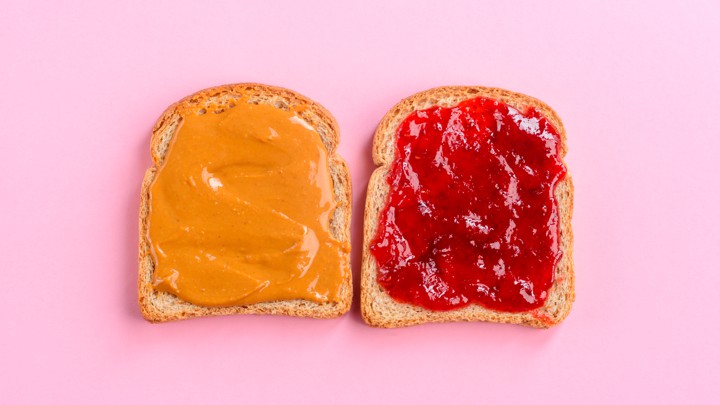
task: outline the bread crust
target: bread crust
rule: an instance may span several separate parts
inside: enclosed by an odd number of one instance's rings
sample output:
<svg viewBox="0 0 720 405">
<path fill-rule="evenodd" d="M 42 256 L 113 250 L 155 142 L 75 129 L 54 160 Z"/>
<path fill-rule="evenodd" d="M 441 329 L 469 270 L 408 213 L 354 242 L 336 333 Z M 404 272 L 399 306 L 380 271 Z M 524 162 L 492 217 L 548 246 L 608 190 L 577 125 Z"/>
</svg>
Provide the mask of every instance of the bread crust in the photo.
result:
<svg viewBox="0 0 720 405">
<path fill-rule="evenodd" d="M 338 302 L 320 303 L 304 300 L 291 300 L 267 302 L 248 305 L 221 307 L 203 307 L 186 302 L 169 293 L 155 291 L 152 286 L 152 277 L 154 266 L 148 234 L 150 206 L 150 187 L 160 166 L 168 153 L 170 144 L 177 133 L 184 115 L 189 113 L 221 111 L 238 103 L 268 104 L 287 111 L 293 109 L 307 122 L 317 130 L 328 152 L 328 162 L 333 183 L 333 193 L 337 204 L 330 221 L 330 232 L 338 241 L 350 243 L 351 194 L 351 180 L 347 164 L 337 153 L 340 132 L 335 118 L 321 105 L 293 91 L 278 87 L 253 83 L 242 83 L 214 87 L 197 92 L 168 107 L 157 121 L 152 131 L 151 152 L 154 165 L 146 171 L 142 184 L 139 218 L 138 273 L 138 302 L 143 318 L 154 323 L 204 316 L 243 314 L 266 314 L 321 318 L 330 318 L 340 316 L 349 310 L 352 300 L 352 276 L 350 268 L 350 252 L 347 251 L 345 276 L 340 287 Z"/>
<path fill-rule="evenodd" d="M 517 313 L 497 311 L 475 304 L 463 308 L 447 311 L 433 311 L 418 306 L 394 301 L 377 282 L 377 263 L 368 248 L 376 232 L 380 213 L 386 204 L 389 188 L 386 179 L 395 154 L 397 128 L 412 112 L 437 106 L 452 107 L 465 100 L 480 97 L 492 98 L 503 102 L 522 112 L 532 106 L 549 120 L 557 130 L 561 138 L 560 157 L 563 161 L 567 152 L 566 135 L 562 122 L 556 112 L 543 102 L 532 97 L 502 89 L 476 86 L 445 86 L 431 89 L 417 93 L 399 102 L 382 119 L 375 132 L 372 151 L 374 163 L 378 166 L 369 180 L 364 218 L 364 233 L 361 278 L 361 314 L 366 323 L 372 326 L 389 328 L 415 325 L 429 322 L 482 321 L 527 325 L 538 328 L 547 328 L 561 322 L 569 313 L 575 298 L 574 279 L 572 218 L 574 189 L 569 170 L 563 180 L 556 185 L 555 194 L 559 208 L 562 257 L 555 269 L 555 280 L 544 306 L 535 310 Z"/>
</svg>

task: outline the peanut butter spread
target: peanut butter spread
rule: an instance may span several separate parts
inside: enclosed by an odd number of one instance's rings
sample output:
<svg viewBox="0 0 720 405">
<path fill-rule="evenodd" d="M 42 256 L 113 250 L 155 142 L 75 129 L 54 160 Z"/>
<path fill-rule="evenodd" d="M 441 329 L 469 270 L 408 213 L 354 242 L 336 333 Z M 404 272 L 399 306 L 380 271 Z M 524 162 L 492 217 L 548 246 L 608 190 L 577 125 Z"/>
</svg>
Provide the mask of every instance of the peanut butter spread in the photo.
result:
<svg viewBox="0 0 720 405">
<path fill-rule="evenodd" d="M 336 302 L 342 282 L 348 271 L 349 243 L 336 240 L 330 233 L 329 222 L 336 205 L 328 162 L 328 152 L 316 130 L 294 112 L 282 110 L 269 105 L 240 102 L 220 113 L 186 111 L 168 152 L 150 188 L 149 238 L 155 266 L 153 281 L 154 288 L 174 295 L 190 303 L 205 306 L 232 306 L 279 300 L 302 299 L 317 302 Z"/>
</svg>

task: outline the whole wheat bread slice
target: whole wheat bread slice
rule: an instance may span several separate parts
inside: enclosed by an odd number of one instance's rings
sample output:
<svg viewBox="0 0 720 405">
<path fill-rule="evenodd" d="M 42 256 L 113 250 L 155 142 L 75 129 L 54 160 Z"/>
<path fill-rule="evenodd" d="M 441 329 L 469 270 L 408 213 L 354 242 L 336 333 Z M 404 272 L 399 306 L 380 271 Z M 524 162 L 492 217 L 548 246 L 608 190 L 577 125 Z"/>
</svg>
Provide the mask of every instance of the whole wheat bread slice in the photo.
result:
<svg viewBox="0 0 720 405">
<path fill-rule="evenodd" d="M 373 160 L 378 167 L 373 173 L 369 182 L 364 219 L 364 237 L 361 282 L 361 309 L 363 318 L 370 326 L 385 327 L 399 327 L 431 322 L 472 321 L 484 321 L 519 324 L 542 328 L 547 328 L 563 320 L 568 314 L 574 300 L 574 268 L 572 256 L 573 237 L 571 223 L 573 204 L 573 186 L 569 171 L 556 188 L 555 194 L 559 207 L 561 238 L 560 244 L 563 254 L 555 269 L 555 278 L 544 306 L 532 311 L 516 313 L 494 311 L 475 304 L 459 309 L 447 311 L 433 311 L 417 306 L 396 301 L 388 295 L 378 283 L 376 278 L 377 266 L 374 256 L 370 253 L 369 246 L 376 232 L 381 211 L 385 206 L 390 189 L 386 179 L 395 154 L 397 127 L 414 111 L 427 109 L 434 106 L 451 107 L 465 100 L 480 97 L 495 99 L 503 102 L 522 112 L 529 107 L 533 107 L 543 114 L 557 130 L 561 137 L 561 159 L 567 151 L 565 130 L 559 117 L 549 106 L 534 98 L 521 94 L 497 88 L 452 86 L 435 88 L 418 93 L 401 101 L 388 112 L 377 127 L 373 142 Z"/>
<path fill-rule="evenodd" d="M 177 133 L 183 118 L 182 114 L 186 111 L 203 114 L 222 111 L 239 103 L 266 104 L 287 111 L 296 107 L 302 107 L 297 114 L 318 132 L 328 152 L 328 162 L 333 184 L 333 191 L 337 206 L 330 220 L 330 232 L 336 240 L 349 243 L 351 210 L 351 182 L 347 164 L 336 152 L 339 141 L 339 127 L 333 116 L 319 104 L 293 91 L 282 88 L 251 83 L 215 87 L 195 93 L 170 106 L 158 120 L 152 131 L 151 150 L 154 166 L 147 170 L 142 184 L 139 220 L 139 266 L 138 283 L 139 305 L 143 317 L 151 322 L 161 322 L 201 316 L 240 314 L 269 314 L 324 318 L 336 317 L 348 312 L 352 299 L 352 278 L 349 266 L 350 256 L 348 251 L 346 276 L 341 285 L 338 302 L 320 303 L 304 300 L 293 300 L 266 302 L 249 305 L 221 307 L 203 307 L 186 302 L 171 294 L 155 291 L 151 285 L 154 266 L 148 236 L 150 201 L 150 186 L 169 149 L 172 139 Z"/>
</svg>

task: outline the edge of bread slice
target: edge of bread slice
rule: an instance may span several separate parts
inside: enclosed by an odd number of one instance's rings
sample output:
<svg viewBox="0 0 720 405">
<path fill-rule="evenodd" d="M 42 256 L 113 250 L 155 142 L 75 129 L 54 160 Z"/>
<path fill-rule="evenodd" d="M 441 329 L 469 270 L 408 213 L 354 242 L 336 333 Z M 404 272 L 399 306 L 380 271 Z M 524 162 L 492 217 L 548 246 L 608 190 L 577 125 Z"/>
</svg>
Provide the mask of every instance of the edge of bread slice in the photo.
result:
<svg viewBox="0 0 720 405">
<path fill-rule="evenodd" d="M 373 142 L 373 160 L 377 167 L 369 180 L 364 218 L 364 236 L 361 281 L 361 314 L 367 324 L 378 327 L 401 327 L 430 322 L 479 321 L 520 324 L 541 328 L 547 328 L 562 321 L 569 314 L 575 295 L 574 288 L 573 237 L 571 223 L 573 207 L 573 186 L 569 171 L 564 179 L 558 183 L 555 192 L 559 210 L 561 234 L 560 244 L 563 254 L 555 269 L 554 282 L 544 306 L 531 311 L 514 313 L 491 310 L 476 304 L 450 311 L 435 311 L 394 300 L 377 282 L 376 274 L 377 268 L 376 262 L 368 247 L 375 235 L 381 210 L 385 207 L 390 188 L 386 180 L 390 166 L 395 156 L 397 127 L 414 111 L 427 109 L 434 106 L 451 107 L 465 100 L 480 97 L 495 99 L 503 102 L 522 112 L 532 106 L 545 116 L 557 130 L 561 138 L 561 159 L 567 151 L 565 130 L 559 117 L 549 106 L 534 98 L 521 94 L 497 88 L 452 86 L 430 89 L 417 93 L 399 102 L 383 118 L 376 130 Z"/>
<path fill-rule="evenodd" d="M 333 192 L 337 205 L 331 217 L 329 226 L 332 236 L 338 240 L 350 244 L 351 182 L 347 164 L 336 152 L 339 141 L 339 127 L 334 117 L 321 105 L 293 91 L 278 87 L 252 83 L 243 83 L 215 87 L 203 90 L 191 95 L 168 107 L 158 120 L 152 131 L 151 152 L 154 165 L 146 171 L 142 185 L 139 218 L 139 252 L 138 299 L 142 317 L 151 322 L 161 322 L 203 316 L 242 314 L 263 314 L 284 315 L 319 318 L 328 318 L 340 316 L 349 310 L 352 299 L 352 276 L 350 268 L 350 255 L 348 251 L 346 275 L 340 287 L 338 302 L 318 303 L 306 300 L 290 300 L 266 302 L 240 306 L 206 307 L 188 303 L 169 293 L 155 291 L 152 285 L 154 266 L 148 236 L 150 201 L 150 187 L 169 150 L 170 145 L 183 119 L 183 113 L 192 112 L 200 114 L 225 111 L 238 103 L 267 104 L 286 111 L 300 107 L 295 112 L 317 131 L 328 152 L 328 162 L 333 185 Z"/>
</svg>

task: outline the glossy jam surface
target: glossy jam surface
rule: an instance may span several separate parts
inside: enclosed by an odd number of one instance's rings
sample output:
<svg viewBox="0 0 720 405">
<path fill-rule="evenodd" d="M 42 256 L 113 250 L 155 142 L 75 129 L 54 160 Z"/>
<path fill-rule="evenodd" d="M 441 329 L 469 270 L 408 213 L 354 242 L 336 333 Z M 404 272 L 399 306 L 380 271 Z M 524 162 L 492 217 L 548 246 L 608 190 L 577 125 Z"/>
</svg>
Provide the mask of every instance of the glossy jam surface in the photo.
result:
<svg viewBox="0 0 720 405">
<path fill-rule="evenodd" d="M 554 268 L 560 258 L 558 206 L 554 194 L 555 186 L 566 174 L 560 154 L 561 139 L 547 119 L 534 109 L 521 112 L 499 101 L 476 97 L 449 108 L 437 107 L 412 113 L 398 126 L 395 158 L 386 177 L 391 190 L 380 216 L 377 231 L 369 247 L 378 264 L 377 281 L 394 299 L 434 310 L 447 310 L 478 304 L 490 309 L 514 312 L 531 310 L 543 305 L 553 281 Z"/>
<path fill-rule="evenodd" d="M 329 220 L 336 206 L 327 159 L 327 151 L 318 133 L 295 113 L 270 106 L 239 103 L 220 113 L 186 113 L 169 151 L 150 188 L 149 238 L 155 265 L 153 284 L 156 290 L 168 292 L 194 304 L 206 306 L 243 305 L 274 300 L 303 299 L 318 302 L 336 301 L 342 281 L 349 270 L 348 256 L 349 246 L 334 239 L 329 232 Z"/>
</svg>

